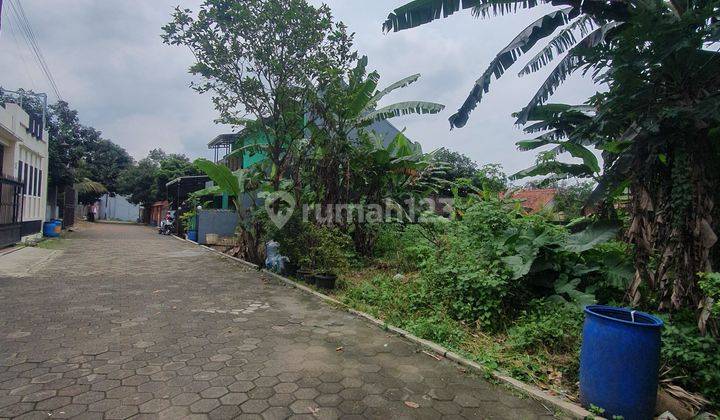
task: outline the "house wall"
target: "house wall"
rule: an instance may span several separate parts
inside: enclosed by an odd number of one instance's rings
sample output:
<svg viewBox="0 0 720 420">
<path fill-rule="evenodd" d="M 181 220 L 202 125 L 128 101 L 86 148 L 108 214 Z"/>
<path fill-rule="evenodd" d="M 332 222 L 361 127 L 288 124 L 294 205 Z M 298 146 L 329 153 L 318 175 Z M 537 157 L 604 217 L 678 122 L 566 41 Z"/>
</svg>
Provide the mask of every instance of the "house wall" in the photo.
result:
<svg viewBox="0 0 720 420">
<path fill-rule="evenodd" d="M 257 131 L 248 134 L 239 139 L 233 147 L 233 151 L 241 147 L 249 145 L 254 145 L 269 144 L 268 137 L 263 133 Z M 267 155 L 261 151 L 246 150 L 243 154 L 242 165 L 243 168 L 247 168 L 266 159 Z"/>
<path fill-rule="evenodd" d="M 199 210 L 196 227 L 198 231 L 198 241 L 202 244 L 207 244 L 206 237 L 207 234 L 216 234 L 222 237 L 233 237 L 238 223 L 238 217 L 236 211 L 224 210 Z"/>
<path fill-rule="evenodd" d="M 124 197 L 119 195 L 111 196 L 105 193 L 99 200 L 99 210 L 98 217 L 103 220 L 115 220 L 131 222 L 135 222 L 139 219 L 140 206 L 131 203 Z"/>
<path fill-rule="evenodd" d="M 24 192 L 22 200 L 22 222 L 23 240 L 41 236 L 42 224 L 45 219 L 47 197 L 48 149 L 49 133 L 44 129 L 37 137 L 31 133 L 32 122 L 29 115 L 18 105 L 13 103 L 7 103 L 0 107 L 0 143 L 3 147 L 3 158 L 2 173 L 21 180 L 24 184 Z"/>
</svg>

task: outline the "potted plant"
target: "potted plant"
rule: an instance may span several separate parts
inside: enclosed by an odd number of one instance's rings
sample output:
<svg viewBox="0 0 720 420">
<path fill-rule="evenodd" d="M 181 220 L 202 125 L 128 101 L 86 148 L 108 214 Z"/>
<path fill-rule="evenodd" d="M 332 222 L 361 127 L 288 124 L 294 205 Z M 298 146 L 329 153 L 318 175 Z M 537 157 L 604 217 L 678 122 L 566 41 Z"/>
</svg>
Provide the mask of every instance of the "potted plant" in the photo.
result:
<svg viewBox="0 0 720 420">
<path fill-rule="evenodd" d="M 314 226 L 311 230 L 313 240 L 308 242 L 313 245 L 308 248 L 308 255 L 315 270 L 314 278 L 316 286 L 325 289 L 335 289 L 338 274 L 346 270 L 348 266 L 348 250 L 350 246 L 350 239 L 338 230 L 323 226 Z"/>
<path fill-rule="evenodd" d="M 197 218 L 196 219 L 197 213 L 194 207 L 192 210 L 184 212 L 180 217 L 180 221 L 182 224 L 183 228 L 187 233 L 187 239 L 196 242 L 198 241 L 196 224 Z"/>
<path fill-rule="evenodd" d="M 301 266 L 296 272 L 297 277 L 301 280 L 306 282 L 310 284 L 314 284 L 315 280 L 314 276 L 315 274 L 315 270 L 308 268 L 304 266 Z"/>
</svg>

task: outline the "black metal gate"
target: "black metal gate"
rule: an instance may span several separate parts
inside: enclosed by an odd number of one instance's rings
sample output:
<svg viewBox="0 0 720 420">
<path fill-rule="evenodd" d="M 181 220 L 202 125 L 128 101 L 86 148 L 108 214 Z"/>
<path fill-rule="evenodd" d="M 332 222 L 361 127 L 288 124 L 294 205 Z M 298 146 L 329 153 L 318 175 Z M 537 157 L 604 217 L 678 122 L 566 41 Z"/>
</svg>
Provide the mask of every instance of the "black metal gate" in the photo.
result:
<svg viewBox="0 0 720 420">
<path fill-rule="evenodd" d="M 0 247 L 8 246 L 20 242 L 22 235 L 22 195 L 23 185 L 20 181 L 5 175 L 0 175 Z"/>
<path fill-rule="evenodd" d="M 69 227 L 74 225 L 75 221 L 75 214 L 77 202 L 77 194 L 75 190 L 71 187 L 66 187 L 64 191 L 64 201 L 62 217 L 64 227 Z"/>
</svg>

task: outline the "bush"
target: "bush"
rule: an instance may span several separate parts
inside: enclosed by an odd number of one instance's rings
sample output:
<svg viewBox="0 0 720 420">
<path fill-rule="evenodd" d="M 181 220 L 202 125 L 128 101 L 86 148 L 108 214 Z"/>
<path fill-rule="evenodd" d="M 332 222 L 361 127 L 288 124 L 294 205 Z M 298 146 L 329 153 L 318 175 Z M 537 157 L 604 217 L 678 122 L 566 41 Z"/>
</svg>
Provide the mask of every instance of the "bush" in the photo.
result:
<svg viewBox="0 0 720 420">
<path fill-rule="evenodd" d="M 424 317 L 407 320 L 403 327 L 418 337 L 436 342 L 448 346 L 458 346 L 465 340 L 466 333 L 461 324 L 456 321 L 450 319 L 439 314 L 434 314 L 429 317 Z"/>
<path fill-rule="evenodd" d="M 716 338 L 700 335 L 691 313 L 675 318 L 671 323 L 667 322 L 662 335 L 662 361 L 665 369 L 669 369 L 664 375 L 669 378 L 676 378 L 673 382 L 692 392 L 699 392 L 712 402 L 712 405 L 716 408 L 720 407 L 720 344 Z"/>
<path fill-rule="evenodd" d="M 419 270 L 434 251 L 434 245 L 428 238 L 432 233 L 428 232 L 423 226 L 417 225 L 383 224 L 380 228 L 374 251 L 374 257 L 380 260 L 381 263 L 388 264 L 397 270 L 403 272 L 410 272 Z"/>
<path fill-rule="evenodd" d="M 336 228 L 332 228 L 302 221 L 299 217 L 292 217 L 283 228 L 272 233 L 272 237 L 280 243 L 280 253 L 289 258 L 291 266 L 296 269 L 303 267 L 313 269 L 321 272 L 338 274 L 348 270 L 355 256 L 353 250 L 351 237 Z"/>
<path fill-rule="evenodd" d="M 444 306 L 451 317 L 490 331 L 495 331 L 504 329 L 524 305 L 517 302 L 526 302 L 532 293 L 524 278 L 543 247 L 549 243 L 560 242 L 564 237 L 563 229 L 552 225 L 537 217 L 524 216 L 513 206 L 496 199 L 484 199 L 467 206 L 460 220 L 449 225 L 440 246 L 424 266 L 422 273 L 435 300 Z"/>
<path fill-rule="evenodd" d="M 575 306 L 553 302 L 537 300 L 531 303 L 530 308 L 523 313 L 508 331 L 508 345 L 514 349 L 518 350 L 534 352 L 542 347 L 551 353 L 557 354 L 569 352 L 573 353 L 579 350 L 583 320 L 583 313 Z"/>
<path fill-rule="evenodd" d="M 422 338 L 449 345 L 459 345 L 465 336 L 464 328 L 457 322 L 443 315 L 442 308 L 434 307 L 428 297 L 422 280 L 408 279 L 402 276 L 379 275 L 348 290 L 344 297 L 345 303 L 364 309 L 394 325 L 404 328 Z"/>
<path fill-rule="evenodd" d="M 720 317 L 720 273 L 714 272 L 710 273 L 700 273 L 701 280 L 699 283 L 700 288 L 707 296 L 713 300 L 712 306 L 710 309 L 713 316 Z"/>
</svg>

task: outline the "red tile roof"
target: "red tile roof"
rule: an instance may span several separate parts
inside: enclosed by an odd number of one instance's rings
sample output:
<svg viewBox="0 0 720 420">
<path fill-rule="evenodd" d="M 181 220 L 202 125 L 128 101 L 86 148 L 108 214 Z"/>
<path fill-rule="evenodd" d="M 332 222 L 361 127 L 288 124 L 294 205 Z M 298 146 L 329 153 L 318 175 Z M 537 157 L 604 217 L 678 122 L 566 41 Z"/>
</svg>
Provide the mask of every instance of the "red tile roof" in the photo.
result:
<svg viewBox="0 0 720 420">
<path fill-rule="evenodd" d="M 510 196 L 511 199 L 520 200 L 523 207 L 528 210 L 529 213 L 535 213 L 540 211 L 551 204 L 558 192 L 558 190 L 554 188 L 550 188 L 548 189 L 523 189 L 513 192 Z M 503 197 L 506 194 L 502 194 Z"/>
</svg>

